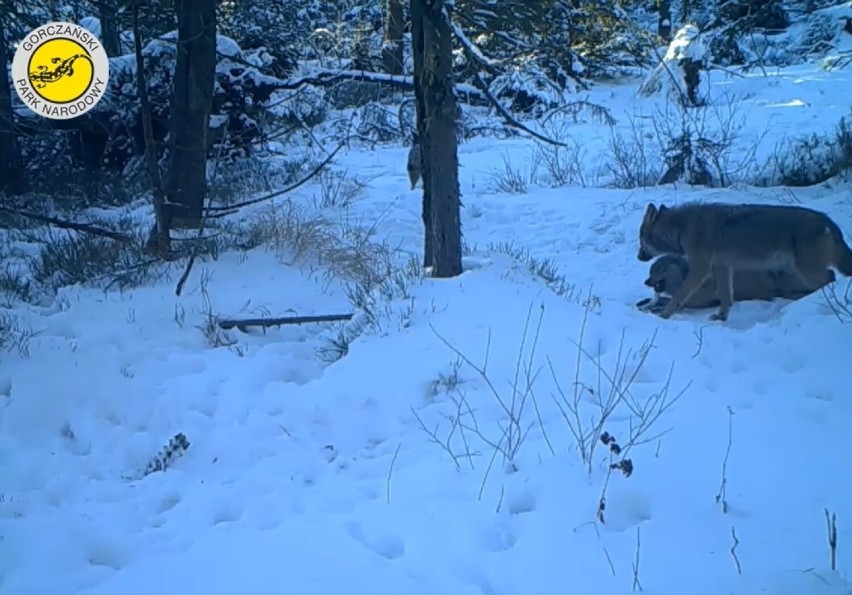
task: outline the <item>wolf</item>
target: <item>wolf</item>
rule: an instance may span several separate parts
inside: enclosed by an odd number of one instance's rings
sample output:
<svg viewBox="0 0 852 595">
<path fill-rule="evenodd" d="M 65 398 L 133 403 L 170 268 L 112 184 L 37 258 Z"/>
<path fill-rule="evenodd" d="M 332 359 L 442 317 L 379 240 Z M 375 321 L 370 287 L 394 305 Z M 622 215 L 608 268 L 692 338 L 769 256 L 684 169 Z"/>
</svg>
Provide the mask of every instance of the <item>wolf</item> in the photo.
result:
<svg viewBox="0 0 852 595">
<path fill-rule="evenodd" d="M 409 151 L 407 162 L 407 170 L 410 183 L 410 190 L 413 190 L 416 186 L 421 177 L 422 170 L 421 155 L 421 146 L 418 136 L 415 134 L 413 138 L 412 145 Z"/>
<path fill-rule="evenodd" d="M 802 284 L 798 276 L 781 271 L 735 270 L 733 274 L 734 301 L 760 300 L 769 301 L 776 298 L 797 300 L 810 294 L 817 289 Z M 654 297 L 642 300 L 635 305 L 641 309 L 659 313 L 682 285 L 689 271 L 689 265 L 684 257 L 667 254 L 656 259 L 650 267 L 649 276 L 643 283 L 654 290 Z M 682 304 L 684 309 L 697 309 L 708 308 L 720 305 L 717 289 L 712 279 L 707 279 L 686 303 Z M 834 282 L 836 278 L 834 272 L 829 269 L 828 282 Z"/>
<path fill-rule="evenodd" d="M 718 294 L 719 308 L 709 319 L 720 321 L 727 320 L 734 298 L 734 271 L 772 271 L 794 276 L 801 287 L 814 291 L 829 283 L 834 276 L 828 267 L 834 267 L 845 276 L 852 276 L 852 250 L 845 241 L 839 227 L 828 215 L 815 210 L 796 206 L 707 203 L 689 203 L 675 207 L 657 206 L 649 203 L 639 230 L 640 248 L 637 255 L 638 260 L 646 262 L 659 255 L 668 254 L 683 256 L 688 262 L 688 271 L 682 283 L 659 316 L 669 318 L 686 304 L 708 279 L 714 279 Z"/>
</svg>

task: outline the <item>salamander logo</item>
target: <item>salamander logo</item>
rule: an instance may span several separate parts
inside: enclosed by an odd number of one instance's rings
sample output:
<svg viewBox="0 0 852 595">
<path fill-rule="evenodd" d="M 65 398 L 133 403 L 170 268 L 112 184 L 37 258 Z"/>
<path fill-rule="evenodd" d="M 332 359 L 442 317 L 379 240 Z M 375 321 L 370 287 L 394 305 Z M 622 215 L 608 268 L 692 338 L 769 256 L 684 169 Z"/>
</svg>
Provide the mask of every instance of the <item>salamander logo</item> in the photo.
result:
<svg viewBox="0 0 852 595">
<path fill-rule="evenodd" d="M 109 61 L 101 43 L 89 30 L 75 24 L 63 22 L 53 22 L 39 27 L 31 32 L 18 44 L 12 64 L 12 74 L 16 91 L 24 104 L 34 112 L 46 118 L 62 120 L 78 117 L 93 108 L 104 94 L 109 78 Z"/>
</svg>

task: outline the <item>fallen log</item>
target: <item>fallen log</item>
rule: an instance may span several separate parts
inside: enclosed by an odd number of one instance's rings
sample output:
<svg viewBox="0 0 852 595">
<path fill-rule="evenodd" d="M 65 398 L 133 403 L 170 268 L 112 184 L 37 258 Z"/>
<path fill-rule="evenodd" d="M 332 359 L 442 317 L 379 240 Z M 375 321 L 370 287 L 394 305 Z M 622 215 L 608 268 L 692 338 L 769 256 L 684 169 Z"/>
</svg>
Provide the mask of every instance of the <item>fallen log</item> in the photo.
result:
<svg viewBox="0 0 852 595">
<path fill-rule="evenodd" d="M 218 321 L 218 326 L 224 330 L 229 330 L 235 327 L 244 332 L 249 327 L 256 327 L 267 328 L 275 326 L 290 325 L 299 325 L 307 323 L 333 322 L 340 321 L 347 321 L 352 319 L 353 314 L 335 314 L 331 315 L 305 316 L 276 317 L 268 318 L 240 319 L 223 319 Z"/>
</svg>

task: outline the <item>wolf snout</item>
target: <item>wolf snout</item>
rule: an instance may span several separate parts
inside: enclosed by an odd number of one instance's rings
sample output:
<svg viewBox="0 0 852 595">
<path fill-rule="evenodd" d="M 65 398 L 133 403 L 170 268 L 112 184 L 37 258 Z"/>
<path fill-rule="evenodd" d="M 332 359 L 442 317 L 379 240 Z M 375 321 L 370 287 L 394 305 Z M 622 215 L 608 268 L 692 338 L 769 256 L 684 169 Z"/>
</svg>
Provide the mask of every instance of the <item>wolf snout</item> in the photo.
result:
<svg viewBox="0 0 852 595">
<path fill-rule="evenodd" d="M 648 262 L 653 258 L 652 255 L 643 248 L 640 248 L 637 254 L 637 259 L 642 262 Z"/>
</svg>

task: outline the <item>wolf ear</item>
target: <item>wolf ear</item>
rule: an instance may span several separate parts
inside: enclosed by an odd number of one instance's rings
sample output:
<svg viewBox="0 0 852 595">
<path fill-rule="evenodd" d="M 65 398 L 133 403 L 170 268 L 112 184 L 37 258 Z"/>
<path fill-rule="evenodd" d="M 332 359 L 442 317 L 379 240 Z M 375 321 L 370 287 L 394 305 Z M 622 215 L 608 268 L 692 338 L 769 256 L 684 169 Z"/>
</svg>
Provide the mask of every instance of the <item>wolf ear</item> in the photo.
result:
<svg viewBox="0 0 852 595">
<path fill-rule="evenodd" d="M 656 207 L 653 203 L 649 203 L 644 216 L 643 222 L 650 223 L 654 221 L 658 214 L 658 211 Z"/>
<path fill-rule="evenodd" d="M 659 213 L 661 213 L 668 210 L 668 209 L 669 208 L 664 205 L 660 205 L 658 212 Z"/>
</svg>

